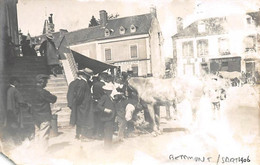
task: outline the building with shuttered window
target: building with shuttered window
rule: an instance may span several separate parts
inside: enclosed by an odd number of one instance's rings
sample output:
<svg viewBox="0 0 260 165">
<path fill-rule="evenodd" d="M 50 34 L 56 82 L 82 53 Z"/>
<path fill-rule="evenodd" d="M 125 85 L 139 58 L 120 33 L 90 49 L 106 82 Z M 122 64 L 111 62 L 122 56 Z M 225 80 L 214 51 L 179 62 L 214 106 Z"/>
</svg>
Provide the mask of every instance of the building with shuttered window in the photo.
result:
<svg viewBox="0 0 260 165">
<path fill-rule="evenodd" d="M 259 34 L 260 34 L 259 28 L 260 12 L 249 12 L 244 14 L 221 17 L 202 19 L 194 22 L 183 29 L 182 18 L 177 19 L 178 32 L 172 37 L 174 50 L 173 51 L 174 56 L 177 60 L 177 75 L 201 75 L 204 73 L 214 73 L 223 71 L 232 72 L 236 71 L 239 72 L 243 71 L 254 75 L 260 66 L 258 61 L 260 58 L 259 52 L 260 40 Z"/>
<path fill-rule="evenodd" d="M 165 70 L 164 58 L 161 51 L 163 40 L 155 8 L 151 8 L 151 12 L 147 14 L 138 15 L 112 19 L 108 19 L 108 14 L 105 10 L 100 11 L 100 25 L 70 32 L 65 35 L 65 39 L 69 48 L 74 51 L 90 58 L 120 67 L 121 71 L 132 71 L 135 76 L 143 76 L 152 75 L 156 77 L 163 77 Z"/>
</svg>

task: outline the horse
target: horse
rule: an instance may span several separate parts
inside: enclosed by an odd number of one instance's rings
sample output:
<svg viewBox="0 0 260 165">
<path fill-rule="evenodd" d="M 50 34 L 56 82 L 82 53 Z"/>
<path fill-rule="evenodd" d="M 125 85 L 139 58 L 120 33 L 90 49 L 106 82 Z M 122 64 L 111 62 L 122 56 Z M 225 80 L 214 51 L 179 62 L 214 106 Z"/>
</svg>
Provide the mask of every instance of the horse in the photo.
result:
<svg viewBox="0 0 260 165">
<path fill-rule="evenodd" d="M 160 121 L 160 111 L 159 106 L 166 106 L 166 110 L 171 106 L 177 107 L 175 106 L 185 100 L 189 102 L 191 106 L 191 112 L 186 113 L 192 113 L 192 120 L 196 120 L 194 118 L 199 105 L 200 99 L 203 95 L 205 88 L 210 84 L 211 78 L 203 80 L 195 77 L 180 77 L 168 79 L 163 79 L 151 77 L 147 78 L 139 77 L 131 77 L 128 81 L 128 87 L 133 90 L 135 90 L 138 94 L 140 104 L 143 105 L 144 109 L 147 110 L 151 119 L 150 123 L 152 127 L 153 131 L 157 136 L 161 134 L 159 127 Z M 186 111 L 185 109 L 181 109 L 181 111 Z M 178 109 L 175 110 L 179 111 Z M 184 113 L 186 112 L 181 112 Z"/>
<path fill-rule="evenodd" d="M 173 83 L 172 79 L 163 79 L 153 78 L 131 77 L 128 81 L 128 85 L 129 89 L 137 92 L 139 98 L 139 102 L 148 113 L 151 119 L 151 123 L 150 123 L 152 127 L 153 133 L 157 135 L 161 134 L 160 131 L 159 127 L 160 119 L 160 111 L 159 107 L 164 106 L 168 107 L 173 106 L 176 104 L 176 93 L 174 88 L 173 87 L 172 83 Z"/>
</svg>

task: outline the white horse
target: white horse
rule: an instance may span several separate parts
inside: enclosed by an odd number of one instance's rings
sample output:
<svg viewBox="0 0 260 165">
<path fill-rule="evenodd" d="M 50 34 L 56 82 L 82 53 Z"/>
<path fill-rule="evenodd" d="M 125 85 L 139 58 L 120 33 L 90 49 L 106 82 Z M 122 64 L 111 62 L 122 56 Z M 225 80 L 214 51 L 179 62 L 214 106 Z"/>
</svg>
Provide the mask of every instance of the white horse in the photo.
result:
<svg viewBox="0 0 260 165">
<path fill-rule="evenodd" d="M 204 89 L 209 80 L 203 80 L 193 77 L 186 77 L 171 79 L 148 78 L 133 77 L 128 80 L 128 86 L 133 89 L 135 89 L 140 99 L 140 103 L 146 107 L 151 118 L 152 129 L 156 134 L 160 134 L 159 126 L 160 120 L 160 113 L 159 106 L 168 106 L 177 105 L 177 110 L 179 112 L 178 107 L 183 107 L 182 104 L 185 105 L 188 103 L 190 104 L 190 111 L 185 108 L 179 108 L 182 112 L 179 113 L 181 118 L 184 115 L 186 119 L 195 120 L 197 110 L 199 106 L 200 99 L 203 95 Z M 188 111 L 184 112 L 183 111 Z"/>
<path fill-rule="evenodd" d="M 159 107 L 161 105 L 170 106 L 174 104 L 175 102 L 175 91 L 172 87 L 172 80 L 170 79 L 145 78 L 137 77 L 133 77 L 128 80 L 128 86 L 132 89 L 136 90 L 140 99 L 140 102 L 145 108 L 148 112 L 151 118 L 151 122 L 153 130 L 154 131 L 158 134 L 160 134 L 159 127 L 160 118 Z"/>
</svg>

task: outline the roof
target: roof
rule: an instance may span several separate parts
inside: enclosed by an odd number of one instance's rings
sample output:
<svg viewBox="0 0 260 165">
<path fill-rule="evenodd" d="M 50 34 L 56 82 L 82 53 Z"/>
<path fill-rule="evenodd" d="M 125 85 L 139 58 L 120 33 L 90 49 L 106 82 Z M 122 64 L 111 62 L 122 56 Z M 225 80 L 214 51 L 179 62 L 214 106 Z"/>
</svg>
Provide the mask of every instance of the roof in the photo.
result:
<svg viewBox="0 0 260 165">
<path fill-rule="evenodd" d="M 202 36 L 215 35 L 222 34 L 226 33 L 225 26 L 226 21 L 225 17 L 216 17 L 214 18 L 210 18 L 198 20 L 194 22 L 185 28 L 180 32 L 174 35 L 173 38 L 183 38 L 198 37 Z M 200 23 L 204 23 L 205 25 L 205 32 L 198 32 L 198 26 Z"/>
<path fill-rule="evenodd" d="M 73 45 L 81 43 L 99 40 L 109 39 L 114 38 L 130 36 L 144 34 L 149 34 L 149 31 L 151 26 L 152 18 L 153 18 L 151 14 L 142 14 L 144 15 L 139 15 L 120 18 L 108 20 L 108 21 L 105 27 L 103 27 L 100 25 L 93 27 L 82 29 L 75 31 L 70 32 L 65 35 L 67 41 L 69 45 Z M 136 32 L 132 33 L 130 32 L 130 28 L 133 24 L 136 28 Z M 121 35 L 119 31 L 121 26 L 125 28 L 125 33 Z M 111 30 L 110 31 L 110 35 L 106 37 L 105 34 L 105 29 Z"/>
</svg>

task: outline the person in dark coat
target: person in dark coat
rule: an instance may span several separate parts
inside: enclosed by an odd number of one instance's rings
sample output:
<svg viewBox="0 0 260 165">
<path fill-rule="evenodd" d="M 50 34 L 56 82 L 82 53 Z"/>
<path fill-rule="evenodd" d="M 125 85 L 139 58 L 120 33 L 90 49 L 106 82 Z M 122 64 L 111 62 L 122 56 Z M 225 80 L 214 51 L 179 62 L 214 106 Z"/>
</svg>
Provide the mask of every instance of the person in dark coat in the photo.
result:
<svg viewBox="0 0 260 165">
<path fill-rule="evenodd" d="M 80 79 L 77 84 L 75 88 L 75 98 L 76 120 L 75 125 L 76 123 L 76 138 L 79 139 L 86 141 L 91 140 L 89 139 L 93 138 L 94 118 L 93 101 L 91 91 L 89 84 L 89 80 L 92 75 L 93 71 L 87 68 L 82 71 L 85 74 L 80 75 Z"/>
<path fill-rule="evenodd" d="M 30 104 L 26 103 L 25 102 L 21 94 L 16 87 L 20 84 L 20 82 L 17 78 L 13 77 L 11 78 L 10 79 L 10 87 L 8 88 L 7 95 L 7 117 L 8 125 L 12 127 L 23 127 L 22 121 L 21 108 L 21 107 L 26 106 L 30 106 Z"/>
<path fill-rule="evenodd" d="M 33 94 L 34 94 L 32 108 L 32 112 L 35 123 L 35 140 L 41 142 L 42 142 L 43 146 L 46 146 L 48 141 L 50 132 L 52 115 L 51 110 L 50 103 L 55 103 L 57 99 L 57 97 L 49 92 L 45 88 L 47 84 L 49 76 L 42 74 L 40 74 L 36 76 L 36 87 Z"/>
<path fill-rule="evenodd" d="M 42 42 L 42 43 L 39 49 L 41 56 L 45 56 L 47 60 L 47 64 L 49 67 L 49 72 L 55 76 L 57 75 L 59 66 L 59 53 L 53 41 L 54 38 L 53 38 L 52 34 L 46 34 L 46 40 Z"/>
<path fill-rule="evenodd" d="M 108 74 L 103 72 L 104 73 L 100 73 L 98 77 L 98 81 L 94 83 L 92 88 L 93 92 L 94 107 L 95 111 L 95 126 L 94 130 L 95 138 L 98 139 L 102 139 L 103 137 L 103 124 L 100 119 L 101 117 L 101 112 L 99 111 L 97 106 L 98 102 L 105 93 L 102 87 L 105 85 L 105 81 Z"/>
<path fill-rule="evenodd" d="M 24 57 L 32 56 L 31 53 L 30 40 L 24 37 L 21 43 L 22 53 Z"/>
<path fill-rule="evenodd" d="M 101 121 L 103 122 L 104 126 L 104 145 L 106 149 L 110 148 L 112 144 L 113 132 L 113 127 L 115 119 L 116 113 L 115 103 L 114 102 L 111 96 L 112 90 L 113 90 L 113 86 L 109 84 L 106 84 L 103 88 L 105 92 L 105 93 L 98 102 L 98 107 L 101 112 Z"/>
<path fill-rule="evenodd" d="M 77 74 L 78 74 L 77 78 L 70 83 L 68 88 L 67 97 L 68 106 L 71 110 L 70 121 L 70 125 L 75 126 L 76 124 L 76 104 L 75 100 L 76 96 L 75 87 L 80 83 L 78 82 L 82 79 L 78 76 L 82 73 L 78 72 Z"/>
</svg>

